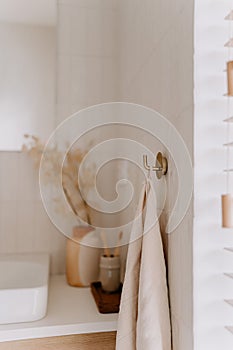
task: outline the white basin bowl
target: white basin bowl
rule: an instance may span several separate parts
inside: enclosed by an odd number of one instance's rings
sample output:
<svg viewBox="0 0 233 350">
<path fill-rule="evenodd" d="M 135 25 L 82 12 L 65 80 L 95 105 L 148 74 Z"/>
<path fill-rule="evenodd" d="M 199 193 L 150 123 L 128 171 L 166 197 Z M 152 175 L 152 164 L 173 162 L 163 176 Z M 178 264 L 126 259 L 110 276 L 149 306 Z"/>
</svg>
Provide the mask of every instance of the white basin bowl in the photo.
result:
<svg viewBox="0 0 233 350">
<path fill-rule="evenodd" d="M 0 256 L 0 324 L 14 323 L 35 321 L 42 318 L 46 315 L 48 294 L 49 264 L 49 255 L 45 254 L 9 254 Z"/>
</svg>

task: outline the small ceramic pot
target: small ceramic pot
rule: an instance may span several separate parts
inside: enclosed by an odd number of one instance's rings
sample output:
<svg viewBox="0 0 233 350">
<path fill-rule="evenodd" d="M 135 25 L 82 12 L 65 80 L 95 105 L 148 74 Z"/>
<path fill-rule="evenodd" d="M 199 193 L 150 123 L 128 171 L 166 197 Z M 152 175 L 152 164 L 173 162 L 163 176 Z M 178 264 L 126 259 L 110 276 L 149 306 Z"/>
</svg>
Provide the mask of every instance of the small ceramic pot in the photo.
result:
<svg viewBox="0 0 233 350">
<path fill-rule="evenodd" d="M 233 96 L 233 61 L 229 61 L 228 63 L 227 61 L 227 74 L 228 90 L 228 94 L 229 96 Z"/>
<path fill-rule="evenodd" d="M 102 289 L 106 292 L 114 292 L 118 290 L 120 286 L 120 257 L 118 256 L 101 256 L 100 263 L 100 281 L 102 285 Z"/>
<path fill-rule="evenodd" d="M 222 227 L 227 228 L 232 228 L 233 226 L 233 196 L 230 194 L 224 194 L 226 195 L 222 195 Z"/>
</svg>

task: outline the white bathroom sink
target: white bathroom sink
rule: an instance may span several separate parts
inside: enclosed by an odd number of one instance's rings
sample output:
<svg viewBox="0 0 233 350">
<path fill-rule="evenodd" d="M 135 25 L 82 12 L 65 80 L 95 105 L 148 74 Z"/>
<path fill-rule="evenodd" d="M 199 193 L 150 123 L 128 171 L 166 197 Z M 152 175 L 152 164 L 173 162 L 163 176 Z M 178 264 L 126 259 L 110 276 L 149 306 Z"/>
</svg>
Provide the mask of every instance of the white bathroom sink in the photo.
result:
<svg viewBox="0 0 233 350">
<path fill-rule="evenodd" d="M 42 318 L 46 315 L 48 294 L 49 264 L 49 255 L 45 254 L 9 254 L 0 256 L 0 324 L 27 322 L 34 321 Z"/>
</svg>

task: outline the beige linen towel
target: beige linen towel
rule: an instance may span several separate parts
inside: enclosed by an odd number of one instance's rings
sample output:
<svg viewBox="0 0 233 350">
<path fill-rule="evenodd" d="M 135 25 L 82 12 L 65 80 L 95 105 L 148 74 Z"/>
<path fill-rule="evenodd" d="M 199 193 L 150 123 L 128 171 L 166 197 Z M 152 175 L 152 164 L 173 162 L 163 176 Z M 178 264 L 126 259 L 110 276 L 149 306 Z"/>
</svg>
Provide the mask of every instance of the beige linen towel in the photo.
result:
<svg viewBox="0 0 233 350">
<path fill-rule="evenodd" d="M 156 198 L 151 181 L 150 178 L 144 186 L 140 198 L 136 217 L 133 224 L 128 253 L 125 278 L 122 294 L 117 333 L 116 350 L 171 350 L 171 333 L 169 309 L 165 262 L 159 223 L 156 214 Z"/>
</svg>

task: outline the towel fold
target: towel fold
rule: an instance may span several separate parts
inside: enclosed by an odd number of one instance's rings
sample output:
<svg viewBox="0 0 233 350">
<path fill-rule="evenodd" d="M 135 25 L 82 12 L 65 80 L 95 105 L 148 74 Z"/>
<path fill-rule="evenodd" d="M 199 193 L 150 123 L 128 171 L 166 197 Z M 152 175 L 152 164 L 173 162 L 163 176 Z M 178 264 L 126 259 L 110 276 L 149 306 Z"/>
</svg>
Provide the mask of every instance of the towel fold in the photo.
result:
<svg viewBox="0 0 233 350">
<path fill-rule="evenodd" d="M 117 332 L 116 350 L 171 350 L 171 332 L 168 295 L 165 262 L 159 223 L 156 212 L 156 197 L 150 178 L 142 189 L 139 201 L 136 217 L 132 229 L 127 259 L 125 279 L 122 293 Z"/>
</svg>

